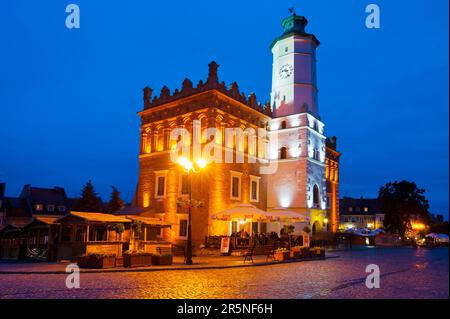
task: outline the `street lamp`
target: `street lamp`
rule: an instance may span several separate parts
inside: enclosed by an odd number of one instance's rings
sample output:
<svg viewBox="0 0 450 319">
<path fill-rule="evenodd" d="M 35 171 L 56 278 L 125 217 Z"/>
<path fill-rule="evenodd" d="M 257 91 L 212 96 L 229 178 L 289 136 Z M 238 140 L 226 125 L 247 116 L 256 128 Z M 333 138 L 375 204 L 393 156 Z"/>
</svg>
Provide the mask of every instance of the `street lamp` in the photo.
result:
<svg viewBox="0 0 450 319">
<path fill-rule="evenodd" d="M 201 169 L 205 168 L 207 164 L 206 160 L 200 158 L 195 163 L 191 162 L 188 158 L 181 157 L 178 162 L 180 166 L 184 168 L 187 173 L 188 177 L 188 191 L 189 195 L 188 210 L 188 215 L 187 236 L 186 249 L 185 264 L 192 265 L 192 240 L 191 221 L 191 217 L 192 211 L 191 213 L 192 201 L 192 190 L 191 179 L 192 181 L 191 173 L 198 173 Z"/>
</svg>

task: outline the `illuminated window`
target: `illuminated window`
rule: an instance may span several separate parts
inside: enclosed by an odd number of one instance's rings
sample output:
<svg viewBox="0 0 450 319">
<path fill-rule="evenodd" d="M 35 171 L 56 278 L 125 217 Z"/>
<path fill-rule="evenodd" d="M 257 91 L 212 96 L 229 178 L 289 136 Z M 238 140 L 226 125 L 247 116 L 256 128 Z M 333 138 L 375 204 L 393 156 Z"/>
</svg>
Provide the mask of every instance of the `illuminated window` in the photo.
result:
<svg viewBox="0 0 450 319">
<path fill-rule="evenodd" d="M 353 212 L 353 207 L 349 207 L 348 210 L 349 212 Z"/>
<path fill-rule="evenodd" d="M 43 205 L 41 204 L 36 204 L 35 206 L 35 210 L 38 211 L 42 211 L 43 209 Z"/>
<path fill-rule="evenodd" d="M 179 223 L 179 236 L 182 237 L 186 237 L 187 235 L 188 221 L 185 219 L 181 219 Z"/>
<path fill-rule="evenodd" d="M 369 208 L 368 207 L 364 207 L 364 212 L 368 212 L 369 210 Z"/>
</svg>

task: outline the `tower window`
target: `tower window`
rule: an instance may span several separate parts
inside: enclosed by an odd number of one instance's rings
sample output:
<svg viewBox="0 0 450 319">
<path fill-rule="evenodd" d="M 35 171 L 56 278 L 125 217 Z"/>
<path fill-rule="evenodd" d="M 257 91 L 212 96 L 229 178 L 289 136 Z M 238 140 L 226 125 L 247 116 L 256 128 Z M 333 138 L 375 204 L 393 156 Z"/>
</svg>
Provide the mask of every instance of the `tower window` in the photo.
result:
<svg viewBox="0 0 450 319">
<path fill-rule="evenodd" d="M 280 159 L 286 159 L 287 157 L 287 149 L 286 147 L 282 147 L 280 150 Z"/>
<path fill-rule="evenodd" d="M 282 121 L 281 123 L 281 127 L 282 129 L 286 129 L 287 127 L 287 122 L 286 121 Z"/>
<path fill-rule="evenodd" d="M 285 47 L 285 52 L 288 52 L 288 47 Z"/>
<path fill-rule="evenodd" d="M 314 207 L 318 207 L 320 203 L 320 193 L 319 189 L 317 185 L 314 185 L 313 192 L 313 201 Z"/>
</svg>

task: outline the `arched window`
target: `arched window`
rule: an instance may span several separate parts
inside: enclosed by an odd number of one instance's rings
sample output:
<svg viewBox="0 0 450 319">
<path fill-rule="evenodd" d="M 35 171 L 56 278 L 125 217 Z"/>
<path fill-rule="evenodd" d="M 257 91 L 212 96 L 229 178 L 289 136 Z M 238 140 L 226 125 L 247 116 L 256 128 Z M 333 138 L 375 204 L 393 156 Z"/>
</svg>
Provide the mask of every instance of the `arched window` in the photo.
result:
<svg viewBox="0 0 450 319">
<path fill-rule="evenodd" d="M 280 150 L 280 159 L 286 159 L 287 157 L 287 149 L 286 147 L 282 147 Z"/>
<path fill-rule="evenodd" d="M 318 207 L 320 203 L 320 196 L 319 187 L 316 185 L 314 185 L 313 192 L 313 201 L 314 207 Z"/>
<path fill-rule="evenodd" d="M 286 121 L 282 121 L 281 124 L 281 129 L 286 129 L 287 127 L 287 122 Z"/>
</svg>

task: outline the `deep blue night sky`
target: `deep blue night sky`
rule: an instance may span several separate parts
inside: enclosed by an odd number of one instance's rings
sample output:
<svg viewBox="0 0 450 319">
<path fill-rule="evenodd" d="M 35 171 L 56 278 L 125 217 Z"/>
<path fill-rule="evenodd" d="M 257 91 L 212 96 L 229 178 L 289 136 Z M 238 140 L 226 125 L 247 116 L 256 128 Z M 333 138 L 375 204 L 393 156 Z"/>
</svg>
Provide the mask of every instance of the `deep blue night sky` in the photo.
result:
<svg viewBox="0 0 450 319">
<path fill-rule="evenodd" d="M 308 31 L 315 34 L 322 43 L 318 51 L 318 71 L 320 111 L 326 126 L 326 135 L 338 135 L 338 147 L 343 154 L 341 162 L 341 196 L 376 196 L 379 187 L 390 180 L 410 179 L 427 190 L 432 212 L 448 215 L 449 169 L 448 74 L 449 69 L 448 0 L 363 0 L 243 1 L 167 1 L 157 4 L 152 1 L 126 1 L 72 0 L 81 8 L 81 30 L 70 30 L 65 27 L 65 7 L 70 1 L 2 1 L 0 17 L 0 181 L 7 181 L 7 195 L 16 197 L 24 184 L 47 187 L 64 186 L 70 196 L 76 196 L 87 179 L 92 179 L 98 192 L 107 200 L 111 185 L 118 186 L 126 200 L 131 200 L 136 186 L 139 142 L 139 119 L 136 113 L 142 108 L 142 88 L 148 84 L 158 93 L 164 84 L 174 91 L 186 76 L 196 82 L 207 77 L 207 64 L 214 59 L 220 64 L 219 77 L 228 84 L 235 80 L 246 93 L 254 91 L 262 102 L 270 98 L 272 57 L 269 48 L 271 41 L 282 32 L 280 21 L 288 15 L 287 8 L 296 5 L 298 13 L 309 18 Z M 376 2 L 381 8 L 381 30 L 370 30 L 365 27 L 365 5 Z"/>
</svg>

